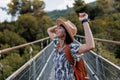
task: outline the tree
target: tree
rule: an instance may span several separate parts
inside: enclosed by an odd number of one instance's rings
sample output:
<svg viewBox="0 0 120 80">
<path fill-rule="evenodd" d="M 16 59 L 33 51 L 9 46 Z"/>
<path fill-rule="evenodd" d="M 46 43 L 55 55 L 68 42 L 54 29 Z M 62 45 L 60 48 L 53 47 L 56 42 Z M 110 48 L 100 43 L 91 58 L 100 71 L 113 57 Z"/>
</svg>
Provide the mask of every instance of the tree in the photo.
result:
<svg viewBox="0 0 120 80">
<path fill-rule="evenodd" d="M 115 8 L 116 12 L 120 12 L 120 0 L 113 0 L 113 7 Z"/>
<path fill-rule="evenodd" d="M 6 29 L 10 31 L 16 32 L 15 31 L 15 24 L 14 26 L 15 22 L 9 22 L 5 21 L 1 24 L 0 25 L 0 31 L 2 32 Z"/>
<path fill-rule="evenodd" d="M 28 41 L 32 41 L 36 40 L 36 36 L 40 31 L 41 30 L 39 24 L 38 26 L 38 22 L 36 18 L 30 14 L 23 14 L 25 15 L 21 15 L 18 19 L 16 23 L 16 32 L 23 37 Z"/>
<path fill-rule="evenodd" d="M 96 4 L 100 9 L 101 7 L 101 9 L 103 13 L 104 14 L 108 14 L 112 12 L 113 8 L 112 7 L 111 0 L 97 0 Z"/>
<path fill-rule="evenodd" d="M 46 16 L 42 16 L 44 17 L 41 17 L 41 19 L 36 19 L 38 20 L 38 24 L 40 27 L 40 31 L 37 35 L 37 39 L 44 38 L 42 37 L 48 36 L 47 33 L 47 29 L 52 26 L 53 26 L 53 22 L 51 21 L 50 17 Z M 41 35 L 41 33 L 42 33 L 42 34 Z"/>
<path fill-rule="evenodd" d="M 77 14 L 81 12 L 85 12 L 86 11 L 85 8 L 85 4 L 84 0 L 75 0 L 74 7 L 75 11 Z"/>
<path fill-rule="evenodd" d="M 79 13 L 85 12 L 89 14 L 89 18 L 93 20 L 98 14 L 99 16 L 99 12 L 97 11 L 100 11 L 99 8 L 91 4 L 87 4 L 83 1 L 85 0 L 75 0 L 74 7 L 74 9 L 78 16 Z"/>
<path fill-rule="evenodd" d="M 6 29 L 5 31 L 4 29 L 4 31 L 0 33 L 0 43 L 5 45 L 6 44 L 10 45 L 11 47 L 14 46 L 22 44 L 26 42 L 26 40 L 25 39 L 21 37 L 17 34 L 14 32 L 10 31 Z"/>
<path fill-rule="evenodd" d="M 69 15 L 68 20 L 69 20 L 75 24 L 77 28 L 77 34 L 82 35 L 85 33 L 83 32 L 83 30 L 84 32 L 83 27 L 81 23 L 78 18 L 77 14 L 75 12 L 71 12 Z"/>
<path fill-rule="evenodd" d="M 24 60 L 23 59 L 19 54 L 15 53 L 11 53 L 10 55 L 5 58 L 1 60 L 0 61 L 2 63 L 3 67 L 3 74 L 4 75 L 0 74 L 0 80 L 5 80 L 2 78 L 6 78 L 10 75 L 22 65 L 23 65 Z"/>
<path fill-rule="evenodd" d="M 13 16 L 17 16 L 21 14 L 31 13 L 31 15 L 38 16 L 42 16 L 42 15 L 46 13 L 43 11 L 43 10 L 45 6 L 45 3 L 41 0 L 13 0 L 8 4 L 9 10 L 8 8 L 8 13 L 12 15 Z"/>
</svg>

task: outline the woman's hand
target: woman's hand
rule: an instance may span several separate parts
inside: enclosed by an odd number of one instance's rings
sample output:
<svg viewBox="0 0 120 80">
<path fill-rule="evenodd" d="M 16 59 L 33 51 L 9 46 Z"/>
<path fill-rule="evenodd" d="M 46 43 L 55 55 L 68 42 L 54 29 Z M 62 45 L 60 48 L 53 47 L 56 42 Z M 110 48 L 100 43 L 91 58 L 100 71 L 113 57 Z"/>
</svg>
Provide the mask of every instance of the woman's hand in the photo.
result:
<svg viewBox="0 0 120 80">
<path fill-rule="evenodd" d="M 56 37 L 55 32 L 56 27 L 57 29 L 57 25 L 54 26 L 47 29 L 47 31 L 49 36 L 52 40 Z"/>
<path fill-rule="evenodd" d="M 79 19 L 83 24 L 83 26 L 85 34 L 85 43 L 81 45 L 81 46 L 78 52 L 80 53 L 78 54 L 84 53 L 94 48 L 95 46 L 93 36 L 91 30 L 89 26 L 88 19 L 88 14 L 86 13 L 79 13 Z"/>
<path fill-rule="evenodd" d="M 82 21 L 86 19 L 87 21 L 88 19 L 88 14 L 86 13 L 79 13 L 79 20 Z"/>
</svg>

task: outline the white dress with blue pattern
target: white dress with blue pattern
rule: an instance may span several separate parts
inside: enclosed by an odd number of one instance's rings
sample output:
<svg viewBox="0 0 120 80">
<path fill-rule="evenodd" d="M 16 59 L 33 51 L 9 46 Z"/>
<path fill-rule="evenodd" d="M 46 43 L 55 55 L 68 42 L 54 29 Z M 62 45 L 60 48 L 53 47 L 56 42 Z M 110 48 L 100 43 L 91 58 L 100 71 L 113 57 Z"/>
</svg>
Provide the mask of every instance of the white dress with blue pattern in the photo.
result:
<svg viewBox="0 0 120 80">
<path fill-rule="evenodd" d="M 55 69 L 54 68 L 55 72 L 55 80 L 75 80 L 74 74 L 72 66 L 67 59 L 64 52 L 64 47 L 59 53 L 58 51 L 55 47 L 55 55 L 53 61 L 54 61 Z M 74 59 L 75 57 L 75 56 L 77 53 L 80 46 L 80 44 L 76 43 L 71 43 L 70 45 L 71 53 L 73 57 Z M 56 38 L 54 41 L 55 45 L 56 46 L 59 42 L 60 41 Z"/>
</svg>

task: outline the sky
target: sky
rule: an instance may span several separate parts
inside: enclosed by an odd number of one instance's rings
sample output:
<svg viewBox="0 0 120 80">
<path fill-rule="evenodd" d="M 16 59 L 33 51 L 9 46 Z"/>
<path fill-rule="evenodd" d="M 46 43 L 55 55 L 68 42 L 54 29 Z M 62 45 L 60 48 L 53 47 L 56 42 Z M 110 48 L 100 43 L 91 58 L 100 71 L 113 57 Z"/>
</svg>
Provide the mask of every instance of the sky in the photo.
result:
<svg viewBox="0 0 120 80">
<path fill-rule="evenodd" d="M 69 7 L 73 7 L 73 5 L 72 5 L 74 2 L 74 0 L 42 0 L 45 2 L 46 6 L 45 7 L 45 11 L 51 11 L 57 9 L 61 10 L 62 9 L 66 9 L 66 5 L 69 5 Z M 11 20 L 11 16 L 10 15 L 6 15 L 8 14 L 4 11 L 3 12 L 0 8 L 0 22 L 3 22 L 5 20 L 10 21 Z M 0 0 L 0 7 L 7 7 L 7 3 L 8 3 L 12 0 Z M 86 3 L 92 2 L 96 0 L 85 0 Z"/>
</svg>

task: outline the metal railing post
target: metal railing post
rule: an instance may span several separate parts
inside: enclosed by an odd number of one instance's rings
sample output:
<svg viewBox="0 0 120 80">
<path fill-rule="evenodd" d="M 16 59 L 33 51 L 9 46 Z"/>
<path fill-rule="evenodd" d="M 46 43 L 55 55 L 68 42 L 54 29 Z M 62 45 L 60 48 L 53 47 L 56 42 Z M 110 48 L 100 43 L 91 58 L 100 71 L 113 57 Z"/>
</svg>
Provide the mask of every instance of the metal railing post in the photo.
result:
<svg viewBox="0 0 120 80">
<path fill-rule="evenodd" d="M 30 60 L 32 58 L 32 54 L 33 50 L 32 46 L 30 46 L 30 53 L 29 51 L 30 55 Z"/>
<path fill-rule="evenodd" d="M 43 49 L 43 40 L 41 43 L 41 49 Z"/>
<path fill-rule="evenodd" d="M 4 74 L 3 67 L 2 63 L 0 63 L 0 71 L 2 74 L 3 80 L 5 80 Z"/>
<path fill-rule="evenodd" d="M 34 80 L 36 80 L 36 67 L 35 60 L 33 60 L 33 76 Z"/>
<path fill-rule="evenodd" d="M 99 75 L 99 69 L 100 71 L 99 66 L 99 62 L 98 58 L 100 57 L 98 57 L 100 50 L 100 44 L 98 42 L 97 49 L 97 53 L 98 53 L 96 57 L 96 74 Z"/>
</svg>

